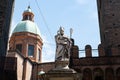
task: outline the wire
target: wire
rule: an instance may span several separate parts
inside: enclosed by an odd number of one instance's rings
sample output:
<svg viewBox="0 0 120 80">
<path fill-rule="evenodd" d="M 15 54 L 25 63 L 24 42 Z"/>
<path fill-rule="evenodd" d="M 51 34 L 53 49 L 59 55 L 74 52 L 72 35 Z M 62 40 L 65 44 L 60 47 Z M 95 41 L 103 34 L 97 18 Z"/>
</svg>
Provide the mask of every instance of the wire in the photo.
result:
<svg viewBox="0 0 120 80">
<path fill-rule="evenodd" d="M 40 14 L 41 15 L 45 25 L 46 26 L 51 38 L 53 41 L 53 38 L 51 32 L 45 19 L 44 15 L 43 15 L 41 10 L 38 4 L 38 2 L 39 1 L 35 0 L 37 6 L 39 10 Z"/>
<path fill-rule="evenodd" d="M 92 51 L 97 51 L 99 49 L 92 49 Z M 85 49 L 80 49 L 82 50 L 78 50 L 81 51 L 85 51 Z"/>
</svg>

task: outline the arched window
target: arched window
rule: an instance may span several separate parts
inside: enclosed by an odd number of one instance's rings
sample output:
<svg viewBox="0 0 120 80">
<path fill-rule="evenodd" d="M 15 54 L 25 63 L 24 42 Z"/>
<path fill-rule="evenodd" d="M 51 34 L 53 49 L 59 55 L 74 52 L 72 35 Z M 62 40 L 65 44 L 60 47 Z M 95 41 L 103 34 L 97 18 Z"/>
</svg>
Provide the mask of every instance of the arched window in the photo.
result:
<svg viewBox="0 0 120 80">
<path fill-rule="evenodd" d="M 31 19 L 32 21 L 32 19 L 31 15 L 28 15 L 30 21 Z"/>
<path fill-rule="evenodd" d="M 22 52 L 22 44 L 17 44 L 16 47 L 16 49 L 20 52 Z"/>
<path fill-rule="evenodd" d="M 40 61 L 41 52 L 39 48 L 38 51 L 38 61 Z"/>
<path fill-rule="evenodd" d="M 93 70 L 94 80 L 104 80 L 104 73 L 102 69 L 100 68 L 96 68 Z"/>
<path fill-rule="evenodd" d="M 28 45 L 28 56 L 33 57 L 34 55 L 34 45 Z"/>
<path fill-rule="evenodd" d="M 26 14 L 24 17 L 24 20 L 27 20 L 28 18 L 28 16 Z"/>
<path fill-rule="evenodd" d="M 87 68 L 83 70 L 83 80 L 92 80 L 92 73 L 91 69 Z"/>
<path fill-rule="evenodd" d="M 105 73 L 105 77 L 106 79 L 104 80 L 114 80 L 114 72 L 112 68 L 106 68 Z"/>
</svg>

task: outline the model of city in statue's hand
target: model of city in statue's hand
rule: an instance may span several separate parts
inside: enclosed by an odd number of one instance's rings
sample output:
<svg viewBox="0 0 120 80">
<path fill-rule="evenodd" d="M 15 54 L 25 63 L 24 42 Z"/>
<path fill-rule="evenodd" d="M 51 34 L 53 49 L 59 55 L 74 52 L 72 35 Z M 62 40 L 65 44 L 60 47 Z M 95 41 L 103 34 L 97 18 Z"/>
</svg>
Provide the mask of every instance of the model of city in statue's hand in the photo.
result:
<svg viewBox="0 0 120 80">
<path fill-rule="evenodd" d="M 56 37 L 55 35 L 56 47 L 56 51 L 55 60 L 58 61 L 68 61 L 70 57 L 70 50 L 72 43 L 71 39 L 68 37 L 64 35 L 64 29 L 65 28 L 61 27 L 60 28 L 58 31 Z"/>
</svg>

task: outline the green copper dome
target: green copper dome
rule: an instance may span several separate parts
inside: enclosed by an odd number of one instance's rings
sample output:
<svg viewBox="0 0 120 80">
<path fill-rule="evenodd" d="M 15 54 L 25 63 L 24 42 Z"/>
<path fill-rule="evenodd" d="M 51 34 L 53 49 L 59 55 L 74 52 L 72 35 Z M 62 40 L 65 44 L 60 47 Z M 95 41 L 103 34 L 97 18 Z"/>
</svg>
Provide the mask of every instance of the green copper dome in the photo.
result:
<svg viewBox="0 0 120 80">
<path fill-rule="evenodd" d="M 37 25 L 33 22 L 29 20 L 27 20 L 19 22 L 13 31 L 13 33 L 20 32 L 28 32 L 32 33 L 37 34 L 40 36 L 40 32 Z"/>
</svg>

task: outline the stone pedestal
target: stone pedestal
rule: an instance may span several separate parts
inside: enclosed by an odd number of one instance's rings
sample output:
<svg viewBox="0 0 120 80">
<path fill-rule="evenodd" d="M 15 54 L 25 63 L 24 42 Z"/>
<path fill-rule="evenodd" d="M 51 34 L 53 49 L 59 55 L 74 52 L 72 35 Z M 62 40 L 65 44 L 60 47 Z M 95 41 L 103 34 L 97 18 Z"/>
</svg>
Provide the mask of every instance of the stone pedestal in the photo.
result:
<svg viewBox="0 0 120 80">
<path fill-rule="evenodd" d="M 55 68 L 51 70 L 47 73 L 46 72 L 43 76 L 44 80 L 80 80 L 80 74 L 79 74 L 74 70 L 69 68 L 68 65 L 69 61 L 56 61 L 55 64 Z"/>
<path fill-rule="evenodd" d="M 68 60 L 64 61 L 55 61 L 55 69 L 52 70 L 60 70 L 65 69 L 69 69 L 68 64 L 69 66 L 69 61 Z"/>
<path fill-rule="evenodd" d="M 80 80 L 80 75 L 76 73 L 48 73 L 44 74 L 43 78 L 45 79 L 43 80 Z"/>
</svg>

